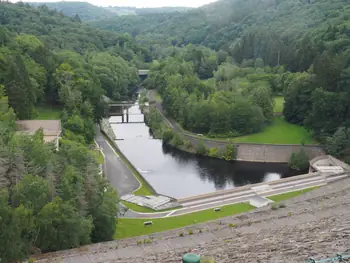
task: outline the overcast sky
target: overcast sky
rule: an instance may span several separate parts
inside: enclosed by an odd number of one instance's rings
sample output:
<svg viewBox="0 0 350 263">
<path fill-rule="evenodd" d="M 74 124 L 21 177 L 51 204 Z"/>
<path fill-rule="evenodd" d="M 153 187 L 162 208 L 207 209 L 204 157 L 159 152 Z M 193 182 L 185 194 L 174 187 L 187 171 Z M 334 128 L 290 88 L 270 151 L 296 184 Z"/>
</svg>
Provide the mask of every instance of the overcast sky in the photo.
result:
<svg viewBox="0 0 350 263">
<path fill-rule="evenodd" d="M 179 6 L 196 7 L 216 1 L 214 0 L 86 0 L 88 1 L 85 1 L 98 6 L 121 6 L 144 7 L 156 7 L 175 6 Z M 23 2 L 58 2 L 58 0 L 23 0 Z M 67 0 L 70 1 L 78 1 L 76 0 Z"/>
</svg>

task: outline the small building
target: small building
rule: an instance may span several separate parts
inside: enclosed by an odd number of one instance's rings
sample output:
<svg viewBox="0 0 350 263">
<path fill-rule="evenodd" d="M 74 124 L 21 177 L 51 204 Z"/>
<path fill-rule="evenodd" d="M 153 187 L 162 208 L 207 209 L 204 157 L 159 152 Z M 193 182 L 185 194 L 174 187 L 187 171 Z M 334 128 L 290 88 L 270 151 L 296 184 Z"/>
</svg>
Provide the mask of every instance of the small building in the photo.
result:
<svg viewBox="0 0 350 263">
<path fill-rule="evenodd" d="M 61 133 L 62 129 L 61 128 L 61 121 L 59 120 L 21 120 L 16 122 L 18 126 L 21 131 L 29 134 L 33 134 L 41 128 L 43 131 L 44 138 L 43 138 L 45 143 L 52 143 L 56 145 L 56 149 L 58 150 L 59 146 L 59 140 Z"/>
</svg>

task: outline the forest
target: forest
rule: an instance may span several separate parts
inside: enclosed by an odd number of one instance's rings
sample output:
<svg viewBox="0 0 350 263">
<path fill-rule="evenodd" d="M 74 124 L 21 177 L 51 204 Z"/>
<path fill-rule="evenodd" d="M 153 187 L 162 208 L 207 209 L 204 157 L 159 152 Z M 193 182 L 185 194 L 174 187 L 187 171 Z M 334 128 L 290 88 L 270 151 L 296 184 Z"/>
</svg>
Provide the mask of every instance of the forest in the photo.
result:
<svg viewBox="0 0 350 263">
<path fill-rule="evenodd" d="M 24 259 L 32 253 L 47 252 L 72 248 L 93 242 L 112 240 L 116 227 L 117 205 L 118 197 L 116 192 L 101 175 L 94 145 L 95 126 L 106 113 L 108 107 L 102 96 L 118 99 L 128 96 L 138 81 L 137 67 L 151 59 L 149 50 L 137 44 L 130 36 L 91 28 L 75 18 L 65 17 L 62 13 L 51 10 L 44 6 L 35 8 L 23 3 L 13 4 L 1 2 L 0 7 L 0 154 L 0 254 L 1 262 L 11 262 Z M 43 133 L 41 129 L 32 135 L 20 134 L 16 125 L 16 120 L 36 119 L 41 113 L 41 109 L 55 109 L 59 111 L 63 130 L 61 135 L 59 151 L 52 145 L 43 143 Z"/>
</svg>

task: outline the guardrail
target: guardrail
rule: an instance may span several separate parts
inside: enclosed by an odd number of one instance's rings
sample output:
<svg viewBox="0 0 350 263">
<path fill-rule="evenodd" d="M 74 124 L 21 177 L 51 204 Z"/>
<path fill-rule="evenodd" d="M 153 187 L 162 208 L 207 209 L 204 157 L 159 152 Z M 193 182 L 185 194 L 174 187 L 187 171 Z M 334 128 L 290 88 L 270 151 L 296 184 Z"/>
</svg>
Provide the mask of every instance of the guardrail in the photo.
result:
<svg viewBox="0 0 350 263">
<path fill-rule="evenodd" d="M 319 263 L 336 262 L 350 262 L 350 255 L 345 255 L 337 254 L 335 257 L 331 258 L 329 258 L 321 260 L 316 260 L 312 258 L 309 258 L 307 261 L 307 263 Z"/>
</svg>

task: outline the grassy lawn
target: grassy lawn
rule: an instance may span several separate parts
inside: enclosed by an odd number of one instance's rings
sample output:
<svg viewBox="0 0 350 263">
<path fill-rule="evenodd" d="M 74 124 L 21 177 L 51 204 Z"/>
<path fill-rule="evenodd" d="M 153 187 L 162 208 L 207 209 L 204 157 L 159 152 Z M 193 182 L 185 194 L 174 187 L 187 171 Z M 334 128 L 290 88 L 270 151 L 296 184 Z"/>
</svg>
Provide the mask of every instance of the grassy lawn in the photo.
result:
<svg viewBox="0 0 350 263">
<path fill-rule="evenodd" d="M 221 211 L 215 212 L 211 209 L 201 211 L 181 216 L 163 218 L 151 219 L 154 225 L 148 226 L 144 226 L 143 223 L 149 219 L 128 219 L 122 218 L 118 219 L 116 233 L 113 238 L 118 239 L 132 237 L 154 233 L 187 226 L 189 225 L 196 224 L 240 213 L 247 212 L 255 208 L 245 203 L 240 203 L 238 204 L 229 205 L 221 207 Z"/>
<path fill-rule="evenodd" d="M 275 113 L 279 113 L 283 112 L 284 97 L 282 96 L 278 96 L 274 97 L 275 106 L 274 107 L 274 111 Z"/>
<path fill-rule="evenodd" d="M 283 144 L 301 144 L 301 142 L 308 144 L 315 143 L 312 138 L 308 131 L 304 128 L 300 126 L 286 122 L 283 117 L 276 117 L 271 124 L 266 127 L 263 131 L 255 134 L 233 138 L 233 142 L 254 143 L 260 143 Z"/>
<path fill-rule="evenodd" d="M 120 201 L 121 203 L 130 209 L 136 212 L 147 213 L 152 213 L 157 212 L 152 209 L 145 207 L 140 206 L 129 202 L 124 201 Z"/>
<path fill-rule="evenodd" d="M 272 200 L 277 203 L 285 200 L 290 199 L 294 197 L 298 196 L 311 191 L 320 187 L 318 186 L 314 187 L 313 187 L 300 190 L 286 193 L 277 195 L 270 196 L 266 197 L 271 200 Z"/>
<path fill-rule="evenodd" d="M 61 109 L 57 107 L 45 106 L 36 107 L 37 115 L 34 119 L 43 120 L 51 120 L 60 119 Z"/>
</svg>

